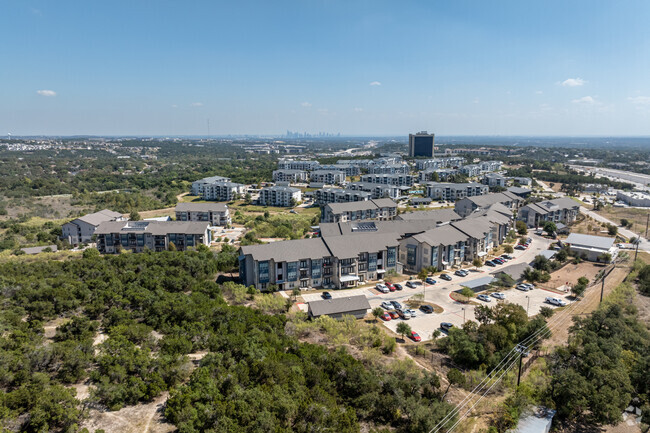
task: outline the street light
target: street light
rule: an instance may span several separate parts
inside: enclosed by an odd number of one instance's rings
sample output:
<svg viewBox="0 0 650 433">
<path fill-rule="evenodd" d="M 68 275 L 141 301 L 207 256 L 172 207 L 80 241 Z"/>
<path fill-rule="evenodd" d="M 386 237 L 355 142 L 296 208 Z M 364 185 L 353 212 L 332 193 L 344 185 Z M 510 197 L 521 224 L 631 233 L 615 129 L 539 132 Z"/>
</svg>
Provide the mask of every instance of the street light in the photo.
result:
<svg viewBox="0 0 650 433">
<path fill-rule="evenodd" d="M 463 312 L 463 325 L 464 325 L 466 320 L 465 317 L 465 309 L 466 311 L 465 307 L 462 308 Z"/>
<path fill-rule="evenodd" d="M 530 297 L 527 295 L 526 294 L 527 302 L 527 307 L 526 312 L 528 317 L 529 307 L 530 301 Z"/>
</svg>

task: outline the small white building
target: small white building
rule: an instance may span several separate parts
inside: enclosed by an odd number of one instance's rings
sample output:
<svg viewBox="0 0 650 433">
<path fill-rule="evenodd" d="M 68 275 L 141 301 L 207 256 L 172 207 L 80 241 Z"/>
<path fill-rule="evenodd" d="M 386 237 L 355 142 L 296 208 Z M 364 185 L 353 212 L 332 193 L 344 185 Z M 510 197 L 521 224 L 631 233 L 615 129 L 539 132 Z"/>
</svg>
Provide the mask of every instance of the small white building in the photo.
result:
<svg viewBox="0 0 650 433">
<path fill-rule="evenodd" d="M 258 204 L 264 206 L 270 206 L 289 207 L 294 206 L 302 200 L 302 194 L 301 189 L 283 186 L 272 186 L 270 187 L 266 187 L 261 190 L 259 195 Z"/>
<path fill-rule="evenodd" d="M 618 255 L 618 249 L 615 244 L 615 238 L 597 236 L 575 233 L 571 233 L 564 242 L 569 248 L 570 252 L 580 257 L 590 261 L 600 262 L 611 261 Z M 609 253 L 610 257 L 609 260 L 604 260 L 604 255 Z"/>
</svg>

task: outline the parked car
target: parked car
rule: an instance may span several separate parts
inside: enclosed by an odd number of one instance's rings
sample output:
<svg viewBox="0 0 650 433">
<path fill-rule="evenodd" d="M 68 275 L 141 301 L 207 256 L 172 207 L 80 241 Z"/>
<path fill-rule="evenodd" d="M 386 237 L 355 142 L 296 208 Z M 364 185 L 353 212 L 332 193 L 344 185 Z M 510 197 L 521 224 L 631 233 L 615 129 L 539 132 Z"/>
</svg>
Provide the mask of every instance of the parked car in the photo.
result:
<svg viewBox="0 0 650 433">
<path fill-rule="evenodd" d="M 416 288 L 419 284 L 419 283 L 414 281 L 408 281 L 406 284 L 407 287 L 415 289 L 413 288 Z"/>
<path fill-rule="evenodd" d="M 417 317 L 417 314 L 416 310 L 412 309 L 407 309 L 409 310 L 405 310 L 410 314 L 411 318 L 413 318 Z"/>
<path fill-rule="evenodd" d="M 526 250 L 527 247 L 522 244 L 517 244 L 519 245 L 515 246 L 515 249 L 520 250 Z"/>
<path fill-rule="evenodd" d="M 419 309 L 426 314 L 430 314 L 434 312 L 434 310 L 432 306 L 430 305 L 424 304 L 420 306 Z"/>
<path fill-rule="evenodd" d="M 490 260 L 487 260 L 485 263 L 485 265 L 492 267 L 495 267 L 496 265 L 495 263 Z"/>
<path fill-rule="evenodd" d="M 392 292 L 396 291 L 396 289 L 393 284 L 387 282 L 386 284 L 385 282 L 385 286 L 390 290 L 388 291 Z"/>
<path fill-rule="evenodd" d="M 516 285 L 516 289 L 523 291 L 527 291 L 531 290 L 531 289 L 528 285 L 524 283 L 521 283 Z"/>
<path fill-rule="evenodd" d="M 447 331 L 454 327 L 455 326 L 451 323 L 447 322 L 443 322 L 440 324 L 440 328 L 445 331 Z"/>
<path fill-rule="evenodd" d="M 380 316 L 382 320 L 387 321 L 393 320 L 391 316 L 387 311 Z"/>
<path fill-rule="evenodd" d="M 400 303 L 396 301 L 390 301 L 390 303 L 394 309 L 402 309 L 402 307 Z"/>
<path fill-rule="evenodd" d="M 567 305 L 567 303 L 563 300 L 559 298 L 555 297 L 546 297 L 545 302 L 549 303 L 549 304 L 562 307 Z"/>
<path fill-rule="evenodd" d="M 446 281 L 451 281 L 452 279 L 452 277 L 447 274 L 442 274 L 438 277 Z"/>
<path fill-rule="evenodd" d="M 414 331 L 411 331 L 411 333 L 410 337 L 413 341 L 418 342 L 422 341 L 421 340 L 421 336 L 420 338 L 419 334 Z"/>
<path fill-rule="evenodd" d="M 488 295 L 484 294 L 479 294 L 478 296 L 477 294 L 477 299 L 481 300 L 485 302 L 491 302 L 491 299 Z"/>
<path fill-rule="evenodd" d="M 436 280 L 432 279 L 434 278 L 428 277 L 424 281 L 428 284 L 436 284 Z"/>
<path fill-rule="evenodd" d="M 404 320 L 409 320 L 411 317 L 409 313 L 405 310 L 399 309 L 395 309 L 396 313 Z"/>
<path fill-rule="evenodd" d="M 394 311 L 389 311 L 388 313 L 392 319 L 398 319 L 400 317 L 398 313 Z"/>
<path fill-rule="evenodd" d="M 514 257 L 508 254 L 504 254 L 500 257 L 503 257 L 507 259 L 508 260 L 512 260 Z"/>
<path fill-rule="evenodd" d="M 332 295 L 328 292 L 323 292 L 321 295 L 323 299 L 332 299 Z"/>
<path fill-rule="evenodd" d="M 505 298 L 505 294 L 500 292 L 495 292 L 491 294 L 491 296 L 497 299 L 504 300 Z"/>
<path fill-rule="evenodd" d="M 383 284 L 380 283 L 376 284 L 375 288 L 382 293 L 388 293 L 390 292 L 388 288 Z"/>
<path fill-rule="evenodd" d="M 464 277 L 468 275 L 468 272 L 466 270 L 462 270 L 462 269 L 460 270 L 456 270 L 454 274 L 461 277 Z"/>
<path fill-rule="evenodd" d="M 494 258 L 493 260 L 492 258 L 492 262 L 498 265 L 505 263 L 505 260 L 498 258 Z"/>
<path fill-rule="evenodd" d="M 387 310 L 393 309 L 393 306 L 391 302 L 385 301 L 380 304 L 381 307 Z"/>
<path fill-rule="evenodd" d="M 394 284 L 395 289 L 399 291 L 403 290 L 403 286 L 401 284 L 397 283 Z"/>
</svg>

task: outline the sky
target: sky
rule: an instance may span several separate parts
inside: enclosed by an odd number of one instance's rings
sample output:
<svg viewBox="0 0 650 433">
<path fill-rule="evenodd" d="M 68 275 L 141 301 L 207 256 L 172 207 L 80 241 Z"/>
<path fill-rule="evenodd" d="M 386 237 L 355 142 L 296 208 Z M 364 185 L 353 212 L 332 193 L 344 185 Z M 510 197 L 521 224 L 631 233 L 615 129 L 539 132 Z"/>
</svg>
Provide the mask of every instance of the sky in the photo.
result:
<svg viewBox="0 0 650 433">
<path fill-rule="evenodd" d="M 650 1 L 528 1 L 356 0 L 192 1 L 42 1 L 0 0 L 0 135 L 207 135 L 235 134 L 282 134 L 287 131 L 328 132 L 346 135 L 402 135 L 423 130 L 442 135 L 562 135 L 650 136 Z"/>
</svg>

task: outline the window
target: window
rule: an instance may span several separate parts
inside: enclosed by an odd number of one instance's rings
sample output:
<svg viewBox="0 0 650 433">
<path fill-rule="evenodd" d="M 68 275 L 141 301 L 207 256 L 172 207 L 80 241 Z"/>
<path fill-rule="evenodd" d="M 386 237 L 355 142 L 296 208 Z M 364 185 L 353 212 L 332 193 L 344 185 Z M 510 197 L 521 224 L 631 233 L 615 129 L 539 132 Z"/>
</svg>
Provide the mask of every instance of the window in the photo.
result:
<svg viewBox="0 0 650 433">
<path fill-rule="evenodd" d="M 268 261 L 258 262 L 258 266 L 259 282 L 261 283 L 265 283 L 269 282 L 269 265 Z"/>
<path fill-rule="evenodd" d="M 358 266 L 358 270 L 361 272 L 362 271 L 366 271 L 367 267 L 366 263 L 360 263 Z"/>
<path fill-rule="evenodd" d="M 396 247 L 388 247 L 387 250 L 386 267 L 394 267 L 396 264 Z"/>
<path fill-rule="evenodd" d="M 300 263 L 300 268 L 303 269 L 307 268 L 308 267 L 307 265 L 307 261 L 305 260 L 301 260 Z"/>
<path fill-rule="evenodd" d="M 320 259 L 316 260 L 312 260 L 311 265 L 311 272 L 312 278 L 320 278 L 322 274 L 322 261 L 323 260 Z"/>
<path fill-rule="evenodd" d="M 109 234 L 104 236 L 105 240 L 106 246 L 111 246 L 111 248 L 114 244 L 113 235 L 111 234 Z"/>
<path fill-rule="evenodd" d="M 438 246 L 436 246 L 431 248 L 431 265 L 437 267 L 438 265 Z"/>
<path fill-rule="evenodd" d="M 368 270 L 371 272 L 373 272 L 377 270 L 377 255 L 376 253 L 372 253 L 370 254 L 369 255 L 368 266 Z"/>
<path fill-rule="evenodd" d="M 298 262 L 290 262 L 288 263 L 287 264 L 287 281 L 296 281 L 298 276 L 297 273 Z"/>
<path fill-rule="evenodd" d="M 309 275 L 308 270 L 303 270 L 305 269 L 301 270 L 300 271 L 300 279 L 308 279 L 309 277 Z"/>
<path fill-rule="evenodd" d="M 407 265 L 411 266 L 415 266 L 416 262 L 417 246 L 413 245 L 407 245 Z"/>
</svg>

